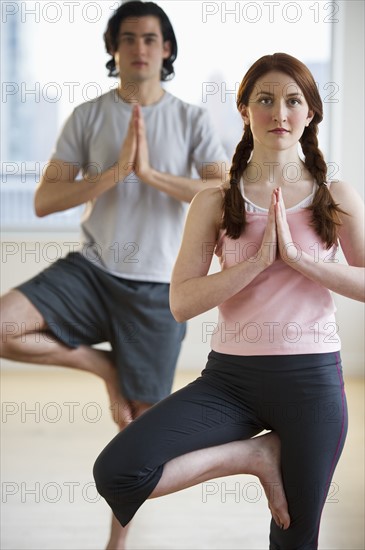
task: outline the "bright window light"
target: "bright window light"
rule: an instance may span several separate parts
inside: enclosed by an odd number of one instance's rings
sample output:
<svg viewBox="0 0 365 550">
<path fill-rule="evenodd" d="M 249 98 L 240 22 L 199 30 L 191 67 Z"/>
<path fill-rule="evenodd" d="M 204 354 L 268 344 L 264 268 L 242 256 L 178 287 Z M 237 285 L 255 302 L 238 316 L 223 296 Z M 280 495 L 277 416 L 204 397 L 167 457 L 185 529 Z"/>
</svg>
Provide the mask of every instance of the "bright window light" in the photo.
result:
<svg viewBox="0 0 365 550">
<path fill-rule="evenodd" d="M 109 58 L 105 51 L 103 36 L 108 19 L 121 2 L 104 0 L 54 1 L 1 1 L 2 122 L 1 129 L 1 227 L 7 230 L 76 230 L 82 207 L 40 219 L 33 214 L 33 193 L 43 168 L 51 154 L 58 134 L 66 118 L 77 105 L 117 86 L 117 79 L 108 78 L 105 64 Z M 331 28 L 338 19 L 339 4 L 335 2 L 313 1 L 302 2 L 282 1 L 223 1 L 203 2 L 195 0 L 166 0 L 157 3 L 165 10 L 172 22 L 178 42 L 178 56 L 174 66 L 176 75 L 171 82 L 164 84 L 167 90 L 188 102 L 202 105 L 208 109 L 229 156 L 231 156 L 242 132 L 242 123 L 234 103 L 239 83 L 249 66 L 262 55 L 281 51 L 296 56 L 310 67 L 318 84 L 326 113 L 327 105 L 336 100 L 336 84 L 330 82 Z M 319 137 L 322 150 L 327 153 L 330 121 L 328 116 Z"/>
</svg>

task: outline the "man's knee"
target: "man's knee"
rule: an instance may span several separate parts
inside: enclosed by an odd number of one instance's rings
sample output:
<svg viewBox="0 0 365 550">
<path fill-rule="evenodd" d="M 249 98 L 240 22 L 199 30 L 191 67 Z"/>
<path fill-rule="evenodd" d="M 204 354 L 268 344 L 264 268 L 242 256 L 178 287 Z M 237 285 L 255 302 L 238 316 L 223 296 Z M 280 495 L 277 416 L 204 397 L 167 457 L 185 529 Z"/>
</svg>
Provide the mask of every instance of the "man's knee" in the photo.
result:
<svg viewBox="0 0 365 550">
<path fill-rule="evenodd" d="M 9 293 L 0 298 L 0 317 L 1 321 L 0 326 L 0 350 L 1 356 L 6 355 L 6 351 L 11 343 L 13 339 L 17 338 L 21 333 L 21 318 L 16 319 L 14 308 L 12 305 L 12 297 L 11 293 Z"/>
<path fill-rule="evenodd" d="M 9 344 L 11 340 L 19 336 L 21 331 L 20 330 L 19 323 L 15 321 L 7 321 L 5 317 L 2 314 L 0 309 L 1 322 L 1 326 L 0 330 L 1 336 L 1 349 L 5 349 Z"/>
<path fill-rule="evenodd" d="M 16 290 L 12 290 L 0 298 L 0 317 L 1 321 L 0 326 L 0 355 L 4 357 L 17 345 L 22 343 L 28 333 L 34 333 L 38 330 L 44 329 L 45 325 L 43 317 L 31 302 L 20 292 Z"/>
</svg>

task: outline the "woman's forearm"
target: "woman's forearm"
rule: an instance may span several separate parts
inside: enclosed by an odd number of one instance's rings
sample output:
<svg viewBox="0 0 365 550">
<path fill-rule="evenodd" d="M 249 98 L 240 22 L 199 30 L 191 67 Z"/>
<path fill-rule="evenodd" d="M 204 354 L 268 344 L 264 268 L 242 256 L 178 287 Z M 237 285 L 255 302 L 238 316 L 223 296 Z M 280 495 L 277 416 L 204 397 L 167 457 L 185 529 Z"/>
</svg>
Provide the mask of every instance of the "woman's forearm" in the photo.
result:
<svg viewBox="0 0 365 550">
<path fill-rule="evenodd" d="M 177 283 L 172 280 L 170 291 L 170 308 L 175 319 L 179 322 L 185 321 L 209 310 L 219 305 L 239 292 L 255 279 L 267 266 L 262 259 L 251 258 L 234 266 L 217 273 L 196 277 Z"/>
<path fill-rule="evenodd" d="M 341 264 L 335 261 L 324 261 L 320 259 L 316 259 L 303 252 L 298 259 L 286 262 L 294 269 L 310 279 L 324 286 L 330 290 L 336 293 L 352 299 L 365 302 L 365 268 Z"/>
</svg>

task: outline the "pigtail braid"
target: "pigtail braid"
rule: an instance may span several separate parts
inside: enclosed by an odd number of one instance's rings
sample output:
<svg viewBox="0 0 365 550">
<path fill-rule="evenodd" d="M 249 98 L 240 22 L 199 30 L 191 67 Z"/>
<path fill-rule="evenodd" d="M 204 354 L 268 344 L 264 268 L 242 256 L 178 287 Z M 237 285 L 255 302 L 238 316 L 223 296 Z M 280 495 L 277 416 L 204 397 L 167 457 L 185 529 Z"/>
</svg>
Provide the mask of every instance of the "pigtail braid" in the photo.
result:
<svg viewBox="0 0 365 550">
<path fill-rule="evenodd" d="M 327 184 L 327 167 L 323 156 L 318 146 L 318 141 L 317 136 L 318 130 L 318 126 L 313 120 L 305 130 L 300 140 L 303 153 L 305 157 L 305 165 L 316 180 L 318 187 L 312 202 L 308 209 L 312 211 L 312 223 L 317 233 L 326 244 L 327 250 L 338 242 L 338 229 L 341 224 L 340 214 L 346 214 L 334 201 Z"/>
<path fill-rule="evenodd" d="M 253 149 L 253 137 L 250 127 L 245 125 L 245 128 L 242 139 L 237 146 L 232 161 L 230 172 L 230 187 L 226 190 L 223 203 L 223 215 L 222 228 L 226 230 L 227 235 L 233 239 L 237 239 L 241 234 L 244 229 L 246 224 L 245 201 L 239 188 L 241 178 L 243 173 L 246 168 Z"/>
</svg>

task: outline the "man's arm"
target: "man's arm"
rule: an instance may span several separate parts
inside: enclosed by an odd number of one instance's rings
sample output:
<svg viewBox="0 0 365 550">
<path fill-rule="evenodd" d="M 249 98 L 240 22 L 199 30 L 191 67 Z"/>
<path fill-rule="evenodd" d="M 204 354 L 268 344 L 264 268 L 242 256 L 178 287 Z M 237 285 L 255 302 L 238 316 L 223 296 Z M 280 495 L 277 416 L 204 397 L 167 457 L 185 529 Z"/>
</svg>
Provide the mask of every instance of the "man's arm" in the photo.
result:
<svg viewBox="0 0 365 550">
<path fill-rule="evenodd" d="M 81 205 L 96 198 L 123 180 L 133 171 L 146 184 L 166 193 L 176 199 L 186 202 L 190 202 L 197 192 L 207 187 L 215 187 L 225 181 L 227 166 L 225 161 L 208 162 L 200 171 L 200 178 L 193 179 L 160 172 L 152 168 L 149 163 L 148 147 L 143 119 L 141 115 L 140 107 L 136 106 L 133 110 L 127 134 L 116 163 L 109 169 L 102 173 L 88 174 L 83 179 L 75 180 L 81 167 L 69 162 L 58 159 L 51 160 L 45 170 L 35 194 L 35 212 L 40 217 Z"/>
<path fill-rule="evenodd" d="M 182 201 L 189 203 L 197 193 L 205 188 L 215 187 L 225 182 L 225 175 L 227 168 L 225 161 L 210 163 L 216 167 L 214 174 L 200 174 L 200 179 L 194 179 L 185 177 L 175 176 L 171 174 L 159 172 L 151 168 L 144 174 L 138 175 L 143 182 L 157 189 L 166 193 L 176 199 Z"/>
<path fill-rule="evenodd" d="M 81 167 L 75 164 L 57 159 L 51 160 L 48 164 L 35 194 L 35 211 L 37 216 L 44 216 L 78 206 L 96 198 L 127 177 L 132 171 L 134 166 L 137 147 L 137 141 L 135 129 L 135 120 L 132 115 L 126 137 L 121 149 L 117 162 L 109 169 L 102 173 L 86 174 L 83 179 L 75 180 Z"/>
<path fill-rule="evenodd" d="M 154 169 L 150 164 L 148 146 L 144 121 L 140 107 L 136 105 L 135 110 L 136 117 L 137 149 L 134 171 L 141 181 L 169 195 L 178 200 L 186 202 L 190 202 L 198 192 L 206 188 L 215 187 L 222 184 L 226 181 L 229 168 L 226 161 L 222 159 L 218 159 L 203 165 L 199 170 L 199 174 L 200 178 L 193 178 L 178 176 L 172 174 L 160 172 Z"/>
<path fill-rule="evenodd" d="M 34 202 L 35 210 L 37 216 L 42 217 L 57 212 L 66 210 L 70 208 L 75 207 L 95 198 L 115 185 L 118 181 L 118 164 L 101 174 L 93 176 L 86 176 L 80 180 L 75 180 L 80 169 L 72 163 L 65 162 L 57 159 L 52 159 L 48 164 L 45 170 L 42 178 L 36 190 Z"/>
</svg>

